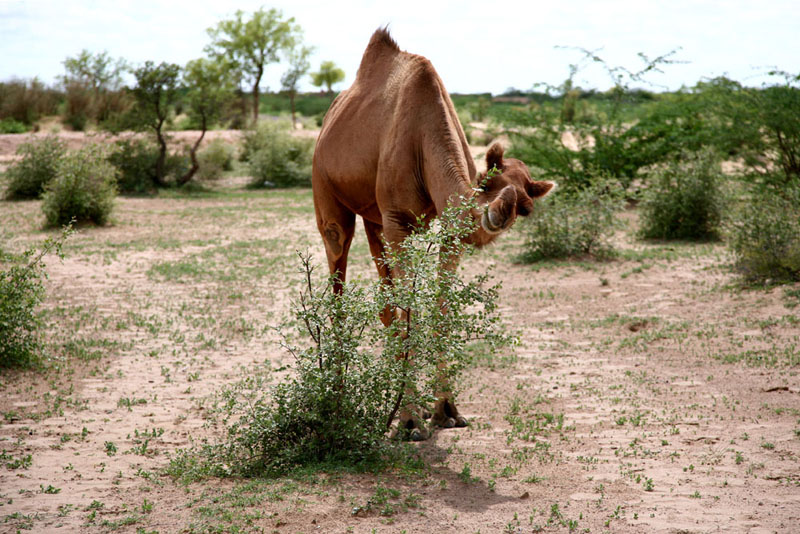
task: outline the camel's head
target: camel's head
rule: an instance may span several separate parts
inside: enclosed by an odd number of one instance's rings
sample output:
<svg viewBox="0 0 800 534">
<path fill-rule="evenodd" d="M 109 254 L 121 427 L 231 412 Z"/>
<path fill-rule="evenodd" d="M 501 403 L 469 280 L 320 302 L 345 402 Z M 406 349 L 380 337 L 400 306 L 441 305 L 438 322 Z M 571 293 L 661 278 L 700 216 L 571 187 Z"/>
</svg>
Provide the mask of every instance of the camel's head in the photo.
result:
<svg viewBox="0 0 800 534">
<path fill-rule="evenodd" d="M 538 181 L 532 180 L 527 167 L 522 161 L 512 158 L 503 158 L 504 150 L 500 143 L 494 143 L 487 152 L 486 157 L 487 169 L 497 169 L 492 177 L 487 178 L 488 171 L 478 176 L 478 185 L 482 187 L 482 192 L 479 197 L 481 203 L 489 203 L 481 224 L 487 232 L 496 233 L 509 228 L 513 223 L 517 215 L 526 216 L 531 213 L 533 209 L 534 199 L 544 197 L 552 191 L 556 184 L 549 181 Z"/>
</svg>

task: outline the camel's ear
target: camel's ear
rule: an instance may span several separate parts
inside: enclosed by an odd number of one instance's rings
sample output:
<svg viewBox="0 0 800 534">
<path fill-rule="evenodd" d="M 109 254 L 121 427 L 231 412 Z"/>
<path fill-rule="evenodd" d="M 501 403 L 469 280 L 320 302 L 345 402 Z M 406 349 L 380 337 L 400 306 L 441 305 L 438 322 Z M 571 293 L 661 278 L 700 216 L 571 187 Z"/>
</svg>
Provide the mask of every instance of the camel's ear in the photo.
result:
<svg viewBox="0 0 800 534">
<path fill-rule="evenodd" d="M 532 199 L 545 197 L 557 188 L 557 183 L 550 181 L 532 181 L 527 184 L 526 188 L 526 192 Z"/>
<path fill-rule="evenodd" d="M 500 143 L 495 143 L 491 145 L 486 154 L 487 169 L 491 170 L 495 166 L 499 171 L 503 171 L 503 159 L 504 149 Z"/>
</svg>

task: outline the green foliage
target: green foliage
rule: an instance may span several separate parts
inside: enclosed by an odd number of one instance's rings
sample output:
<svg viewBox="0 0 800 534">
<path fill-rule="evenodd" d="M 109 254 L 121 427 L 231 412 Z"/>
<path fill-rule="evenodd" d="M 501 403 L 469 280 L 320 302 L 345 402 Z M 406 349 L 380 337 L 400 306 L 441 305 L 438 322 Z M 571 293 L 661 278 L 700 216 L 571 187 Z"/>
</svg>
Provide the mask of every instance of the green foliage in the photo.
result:
<svg viewBox="0 0 800 534">
<path fill-rule="evenodd" d="M 710 82 L 708 92 L 713 91 L 716 105 L 715 111 L 721 118 L 722 126 L 719 130 L 751 172 L 756 183 L 773 183 L 781 185 L 800 182 L 800 86 L 800 76 L 777 71 L 769 74 L 784 80 L 758 88 L 749 88 L 725 78 L 718 78 Z"/>
<path fill-rule="evenodd" d="M 474 229 L 456 209 L 450 209 L 438 219 L 438 228 L 430 227 L 408 236 L 397 252 L 383 259 L 399 273 L 392 285 L 377 281 L 369 286 L 347 283 L 339 295 L 332 290 L 338 281 L 331 276 L 319 287 L 309 258 L 303 257 L 304 291 L 295 307 L 291 324 L 298 332 L 292 337 L 283 326 L 284 345 L 294 357 L 293 373 L 267 393 L 257 374 L 223 393 L 221 410 L 227 432 L 224 442 L 204 448 L 204 458 L 179 457 L 172 467 L 174 475 L 204 464 L 200 471 L 220 475 L 275 475 L 302 465 L 326 463 L 353 466 L 376 465 L 393 449 L 386 434 L 401 405 L 431 401 L 434 391 L 446 390 L 467 362 L 466 344 L 476 339 L 485 339 L 487 350 L 494 350 L 507 338 L 497 333 L 496 287 L 485 288 L 486 275 L 465 283 L 456 271 L 443 268 L 442 261 L 469 250 L 462 240 Z M 389 327 L 383 327 L 377 318 L 387 307 L 402 313 Z M 450 365 L 438 369 L 443 361 Z"/>
<path fill-rule="evenodd" d="M 12 118 L 5 118 L 0 121 L 0 134 L 14 134 L 25 133 L 28 131 L 28 127 L 23 123 Z"/>
<path fill-rule="evenodd" d="M 159 186 L 156 171 L 157 164 L 160 152 L 159 147 L 151 141 L 134 137 L 116 141 L 107 156 L 107 161 L 116 168 L 117 182 L 117 187 L 120 193 L 137 195 L 153 193 Z M 164 178 L 162 182 L 164 186 L 171 185 L 177 181 L 177 177 L 185 175 L 189 167 L 189 160 L 185 154 L 179 153 L 167 153 L 164 164 Z"/>
<path fill-rule="evenodd" d="M 641 208 L 641 225 L 639 233 L 643 238 L 662 239 L 712 239 L 717 237 L 723 210 L 723 194 L 721 188 L 724 178 L 720 168 L 718 156 L 712 151 L 708 150 L 699 153 L 684 153 L 682 158 L 672 161 L 665 167 L 651 171 Z"/>
<path fill-rule="evenodd" d="M 118 177 L 117 182 L 119 193 L 142 194 L 152 192 L 155 188 L 155 167 L 158 156 L 158 148 L 154 143 L 138 138 L 129 138 L 116 141 L 107 158 L 108 162 L 116 168 Z"/>
<path fill-rule="evenodd" d="M 523 228 L 526 239 L 523 252 L 520 256 L 521 261 L 531 263 L 543 260 L 590 256 L 600 259 L 612 258 L 616 253 L 610 241 L 618 225 L 616 215 L 623 207 L 622 193 L 619 186 L 615 187 L 612 181 L 599 180 L 582 189 L 571 193 L 560 191 L 555 195 L 550 195 L 537 204 L 532 214 L 528 216 Z"/>
<path fill-rule="evenodd" d="M 188 113 L 193 122 L 200 125 L 200 129 L 204 131 L 219 119 L 220 111 L 232 97 L 233 88 L 228 71 L 228 64 L 201 58 L 187 63 L 183 71 L 183 82 L 186 89 L 185 101 L 188 105 Z"/>
<path fill-rule="evenodd" d="M 179 99 L 179 86 L 180 66 L 163 62 L 158 65 L 149 60 L 145 64 L 133 71 L 137 84 L 132 92 L 136 100 L 136 104 L 133 115 L 135 123 L 139 128 L 152 131 L 155 135 L 159 150 L 155 168 L 155 180 L 157 185 L 163 187 L 167 185 L 166 179 L 167 173 L 167 145 L 163 129 L 173 107 Z"/>
<path fill-rule="evenodd" d="M 17 155 L 23 157 L 6 171 L 8 183 L 5 195 L 7 199 L 23 199 L 38 198 L 44 190 L 45 185 L 54 178 L 59 164 L 66 153 L 66 144 L 55 136 L 49 136 L 42 139 L 31 138 L 31 140 L 22 144 L 17 150 Z"/>
<path fill-rule="evenodd" d="M 343 70 L 337 67 L 333 61 L 323 61 L 320 66 L 320 70 L 316 72 L 311 73 L 312 85 L 320 88 L 324 85 L 327 89 L 328 94 L 332 93 L 332 86 L 344 80 L 345 74 Z"/>
<path fill-rule="evenodd" d="M 42 245 L 40 250 L 34 247 L 27 250 L 18 263 L 9 257 L 0 257 L 0 263 L 9 262 L 10 266 L 4 270 L 0 270 L 0 368 L 13 367 L 28 367 L 36 364 L 42 350 L 40 337 L 38 331 L 42 325 L 41 316 L 37 309 L 45 293 L 43 281 L 46 277 L 43 261 L 45 255 L 52 252 L 62 258 L 62 245 L 72 232 L 71 224 L 63 229 L 59 236 L 48 238 Z"/>
<path fill-rule="evenodd" d="M 311 170 L 314 142 L 311 138 L 292 136 L 289 131 L 290 124 L 279 121 L 263 121 L 256 128 L 245 132 L 242 157 L 248 162 L 252 179 L 250 187 L 285 187 L 310 185 Z"/>
<path fill-rule="evenodd" d="M 598 177 L 607 176 L 617 178 L 626 190 L 637 176 L 640 170 L 659 161 L 658 155 L 642 142 L 643 132 L 630 126 L 626 108 L 641 98 L 640 91 L 631 88 L 632 84 L 644 81 L 648 73 L 657 70 L 660 65 L 671 63 L 668 54 L 652 60 L 640 54 L 644 64 L 640 71 L 632 72 L 621 67 L 610 67 L 592 52 L 583 50 L 584 60 L 600 65 L 605 69 L 614 85 L 605 95 L 606 105 L 589 108 L 579 98 L 583 92 L 572 83 L 579 70 L 578 66 L 571 65 L 569 78 L 559 87 L 548 87 L 548 91 L 557 97 L 560 105 L 534 105 L 525 110 L 512 110 L 505 115 L 504 122 L 512 127 L 513 148 L 510 154 L 540 169 L 545 177 L 556 179 L 567 192 L 589 187 Z"/>
<path fill-rule="evenodd" d="M 735 267 L 749 282 L 783 282 L 800 280 L 800 186 L 787 186 L 777 190 L 773 188 L 756 188 L 749 199 L 745 200 L 734 214 L 729 230 L 729 243 L 735 257 Z"/>
<path fill-rule="evenodd" d="M 205 50 L 214 58 L 227 63 L 230 67 L 236 83 L 243 82 L 249 83 L 252 87 L 254 120 L 257 120 L 259 105 L 259 85 L 265 68 L 268 64 L 279 61 L 279 53 L 293 48 L 301 32 L 300 27 L 294 23 L 294 18 L 283 19 L 282 12 L 274 8 L 267 10 L 261 8 L 253 13 L 251 19 L 245 20 L 245 13 L 238 9 L 233 19 L 221 21 L 213 28 L 207 30 L 212 42 Z"/>
<path fill-rule="evenodd" d="M 308 117 L 313 117 L 319 114 L 323 115 L 329 108 L 331 101 L 329 97 L 315 93 L 299 93 L 296 97 L 295 101 L 296 111 L 301 115 Z M 291 103 L 289 95 L 284 92 L 280 93 L 268 93 L 261 95 L 261 113 L 273 114 L 279 114 L 286 113 L 291 111 Z"/>
<path fill-rule="evenodd" d="M 199 165 L 198 176 L 199 180 L 208 181 L 218 179 L 224 171 L 232 170 L 234 152 L 234 148 L 229 144 L 220 139 L 215 139 L 199 152 L 197 157 Z"/>
<path fill-rule="evenodd" d="M 99 225 L 105 225 L 113 208 L 116 194 L 116 170 L 106 159 L 106 155 L 101 147 L 95 145 L 86 147 L 78 151 L 67 154 L 59 163 L 55 178 L 47 184 L 43 198 L 42 207 L 48 226 L 57 226 L 66 224 L 73 220 L 79 223 L 90 222 Z"/>
</svg>

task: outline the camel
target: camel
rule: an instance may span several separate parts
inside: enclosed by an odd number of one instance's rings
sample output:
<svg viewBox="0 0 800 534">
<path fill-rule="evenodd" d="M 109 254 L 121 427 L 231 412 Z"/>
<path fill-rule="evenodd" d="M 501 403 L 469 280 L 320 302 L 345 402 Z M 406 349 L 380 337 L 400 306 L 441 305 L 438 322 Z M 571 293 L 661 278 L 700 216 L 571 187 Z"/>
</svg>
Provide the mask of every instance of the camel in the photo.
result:
<svg viewBox="0 0 800 534">
<path fill-rule="evenodd" d="M 547 195 L 555 184 L 545 181 L 533 181 L 524 162 L 505 156 L 501 144 L 493 144 L 486 153 L 487 169 L 497 168 L 497 173 L 487 181 L 487 173 L 477 173 L 466 138 L 449 95 L 431 63 L 425 57 L 402 51 L 386 29 L 377 29 L 365 50 L 354 84 L 335 99 L 325 117 L 313 157 L 312 185 L 317 225 L 323 239 L 330 273 L 338 275 L 333 291 L 340 292 L 346 277 L 348 253 L 354 233 L 356 214 L 362 217 L 370 249 L 380 276 L 388 282 L 392 275 L 383 261 L 385 246 L 394 247 L 413 231 L 420 218 L 429 221 L 459 199 L 477 197 L 478 208 L 470 209 L 469 214 L 476 222 L 476 230 L 465 240 L 479 247 L 488 244 L 514 223 L 517 215 L 526 216 L 533 210 L 533 200 Z M 432 423 L 445 428 L 467 426 L 467 420 L 459 414 L 451 395 L 437 392 Z M 409 430 L 412 440 L 428 439 L 430 433 L 412 406 L 400 412 L 400 426 Z M 388 309 L 381 318 L 388 326 L 394 317 Z"/>
</svg>

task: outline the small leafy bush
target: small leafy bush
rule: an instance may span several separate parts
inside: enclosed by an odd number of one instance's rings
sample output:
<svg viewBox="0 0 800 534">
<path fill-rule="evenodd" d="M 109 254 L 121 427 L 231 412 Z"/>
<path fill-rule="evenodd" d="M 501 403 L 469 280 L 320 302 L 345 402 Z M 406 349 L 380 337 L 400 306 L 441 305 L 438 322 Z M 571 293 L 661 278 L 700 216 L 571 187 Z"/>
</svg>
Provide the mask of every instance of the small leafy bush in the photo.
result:
<svg viewBox="0 0 800 534">
<path fill-rule="evenodd" d="M 130 138 L 116 141 L 107 158 L 108 162 L 116 168 L 117 174 L 117 183 L 120 194 L 146 194 L 154 192 L 158 186 L 156 175 L 156 164 L 159 153 L 157 145 L 151 141 L 139 138 Z M 189 160 L 185 153 L 168 153 L 165 162 L 165 175 L 171 184 L 178 177 L 183 175 L 189 169 Z"/>
<path fill-rule="evenodd" d="M 137 138 L 130 138 L 116 141 L 113 149 L 108 156 L 108 162 L 117 169 L 118 175 L 117 183 L 120 193 L 138 194 L 147 193 L 155 189 L 155 167 L 158 154 L 158 149 L 154 143 Z"/>
<path fill-rule="evenodd" d="M 729 229 L 729 243 L 735 257 L 735 268 L 750 282 L 783 282 L 800 280 L 800 186 L 788 186 L 777 190 L 770 188 L 758 188 L 753 194 L 735 213 Z"/>
<path fill-rule="evenodd" d="M 199 163 L 198 176 L 200 180 L 209 181 L 217 179 L 221 176 L 224 171 L 232 170 L 234 152 L 234 148 L 220 139 L 216 139 L 208 144 L 205 148 L 198 153 L 198 161 Z"/>
<path fill-rule="evenodd" d="M 45 185 L 55 177 L 58 166 L 66 153 L 66 144 L 55 136 L 51 136 L 43 139 L 33 139 L 21 145 L 17 150 L 17 154 L 22 156 L 22 159 L 10 167 L 6 172 L 8 183 L 5 195 L 7 199 L 28 199 L 37 198 L 43 193 Z"/>
<path fill-rule="evenodd" d="M 0 264 L 9 263 L 10 267 L 0 271 L 0 368 L 13 367 L 28 367 L 37 364 L 42 348 L 38 332 L 42 323 L 40 314 L 37 309 L 44 295 L 43 279 L 46 278 L 43 261 L 44 255 L 53 252 L 63 259 L 61 248 L 64 242 L 72 232 L 71 225 L 64 228 L 59 237 L 48 238 L 39 250 L 33 247 L 27 250 L 19 261 L 7 255 L 0 254 Z"/>
<path fill-rule="evenodd" d="M 704 151 L 699 153 L 684 153 L 681 159 L 673 160 L 664 168 L 651 171 L 641 207 L 641 226 L 639 234 L 642 238 L 659 239 L 686 239 L 693 240 L 717 238 L 723 209 L 723 193 L 721 189 L 723 178 L 718 159 L 712 151 Z"/>
<path fill-rule="evenodd" d="M 70 153 L 63 158 L 58 167 L 55 178 L 47 185 L 43 198 L 42 208 L 49 226 L 61 226 L 73 220 L 79 223 L 86 222 L 103 225 L 107 222 L 114 205 L 116 194 L 116 170 L 106 159 L 106 155 L 101 147 L 95 145 L 86 147 L 78 151 Z"/>
<path fill-rule="evenodd" d="M 469 250 L 462 240 L 471 230 L 454 209 L 438 218 L 438 228 L 428 228 L 408 237 L 397 252 L 384 259 L 390 266 L 403 266 L 403 274 L 387 285 L 378 281 L 367 286 L 347 283 L 339 295 L 331 289 L 339 282 L 333 276 L 318 286 L 309 258 L 303 258 L 304 292 L 295 307 L 291 323 L 298 331 L 292 336 L 284 326 L 284 345 L 294 357 L 293 373 L 267 393 L 257 372 L 236 387 L 223 391 L 219 410 L 226 430 L 223 442 L 205 447 L 200 459 L 185 452 L 172 462 L 171 473 L 186 476 L 188 471 L 219 475 L 243 475 L 280 474 L 302 465 L 337 464 L 351 466 L 378 465 L 395 450 L 387 434 L 401 406 L 431 402 L 435 391 L 453 391 L 451 382 L 468 362 L 467 343 L 482 338 L 488 351 L 494 351 L 507 339 L 497 332 L 496 287 L 485 288 L 486 275 L 465 283 L 456 272 L 442 268 L 441 259 Z M 388 327 L 382 327 L 377 317 L 388 308 L 403 313 Z M 444 370 L 437 369 L 443 361 L 449 364 Z"/>
<path fill-rule="evenodd" d="M 0 121 L 0 134 L 15 134 L 24 133 L 28 131 L 28 127 L 23 123 L 12 118 L 6 118 L 1 120 Z"/>
<path fill-rule="evenodd" d="M 621 188 L 612 181 L 597 181 L 585 188 L 571 193 L 561 192 L 557 195 L 551 195 L 538 203 L 523 227 L 526 240 L 520 260 L 526 263 L 532 263 L 544 260 L 591 256 L 601 260 L 612 257 L 617 253 L 610 241 L 618 226 L 616 216 L 623 206 Z"/>
<path fill-rule="evenodd" d="M 310 138 L 294 137 L 289 132 L 290 123 L 286 122 L 270 121 L 262 121 L 257 128 L 246 133 L 244 137 L 243 150 L 243 157 L 248 163 L 252 178 L 250 187 L 286 187 L 310 185 L 311 173 L 311 162 L 313 154 L 314 141 Z"/>
</svg>

